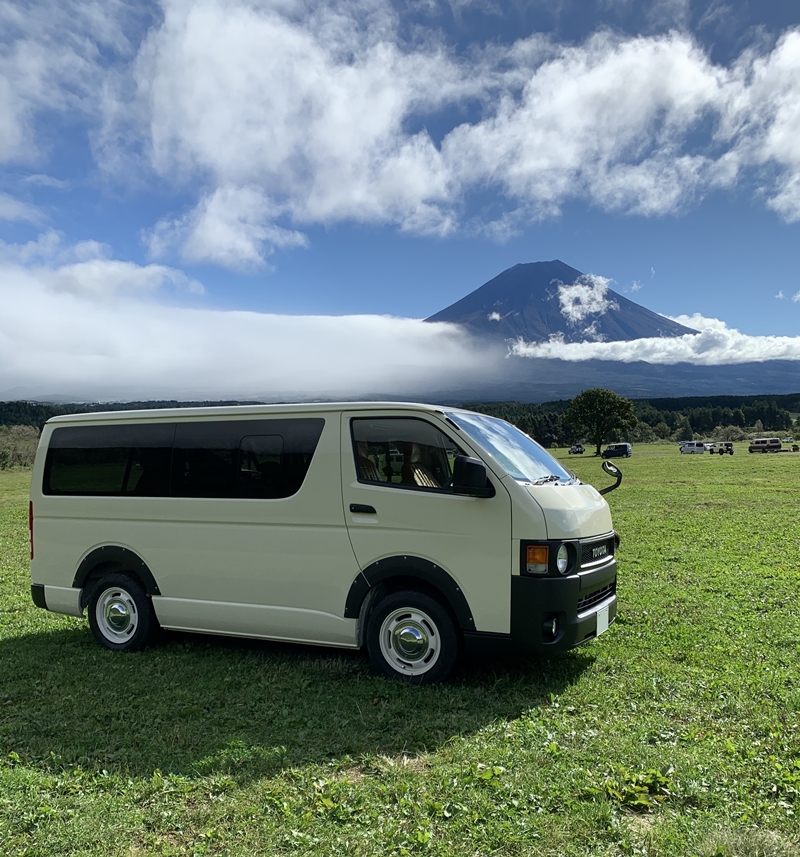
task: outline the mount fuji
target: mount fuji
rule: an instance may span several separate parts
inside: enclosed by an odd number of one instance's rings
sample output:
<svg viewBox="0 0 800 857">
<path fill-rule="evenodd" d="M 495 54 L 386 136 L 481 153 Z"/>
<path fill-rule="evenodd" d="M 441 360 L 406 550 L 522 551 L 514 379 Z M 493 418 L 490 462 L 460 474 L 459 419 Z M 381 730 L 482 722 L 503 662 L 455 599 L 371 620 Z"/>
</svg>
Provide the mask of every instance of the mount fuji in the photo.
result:
<svg viewBox="0 0 800 857">
<path fill-rule="evenodd" d="M 494 339 L 522 339 L 528 342 L 543 342 L 555 336 L 566 342 L 599 342 L 624 341 L 655 337 L 675 337 L 698 332 L 648 310 L 609 288 L 609 281 L 601 277 L 586 275 L 558 260 L 514 265 L 466 296 L 425 320 L 431 322 L 448 322 L 463 325 L 476 334 Z"/>
</svg>

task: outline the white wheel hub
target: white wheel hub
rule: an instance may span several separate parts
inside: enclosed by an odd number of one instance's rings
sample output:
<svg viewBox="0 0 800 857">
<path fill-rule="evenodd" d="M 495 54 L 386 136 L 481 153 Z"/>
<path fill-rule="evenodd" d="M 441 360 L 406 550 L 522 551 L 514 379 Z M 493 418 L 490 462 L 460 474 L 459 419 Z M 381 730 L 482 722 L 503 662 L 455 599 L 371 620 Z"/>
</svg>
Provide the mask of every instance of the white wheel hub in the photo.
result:
<svg viewBox="0 0 800 857">
<path fill-rule="evenodd" d="M 135 633 L 139 623 L 139 618 L 136 605 L 131 595 L 123 589 L 117 588 L 112 588 L 105 591 L 97 601 L 95 612 L 98 627 L 107 639 L 115 643 L 123 643 L 130 639 Z"/>
<path fill-rule="evenodd" d="M 409 675 L 421 675 L 430 670 L 438 660 L 441 648 L 439 632 L 433 620 L 422 610 L 415 608 L 401 608 L 393 611 L 387 615 L 381 626 L 379 639 L 381 652 L 385 660 L 397 671 Z"/>
</svg>

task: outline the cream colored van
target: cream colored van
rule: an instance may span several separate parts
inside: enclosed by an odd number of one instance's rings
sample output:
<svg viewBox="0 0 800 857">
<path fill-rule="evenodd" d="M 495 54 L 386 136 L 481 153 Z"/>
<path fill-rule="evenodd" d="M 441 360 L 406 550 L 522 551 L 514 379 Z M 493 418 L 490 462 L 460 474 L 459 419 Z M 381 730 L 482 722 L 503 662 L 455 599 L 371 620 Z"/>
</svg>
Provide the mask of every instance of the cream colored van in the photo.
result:
<svg viewBox="0 0 800 857">
<path fill-rule="evenodd" d="M 417 404 L 355 403 L 127 411 L 55 417 L 45 425 L 34 466 L 30 509 L 32 598 L 39 607 L 79 617 L 86 611 L 93 635 L 106 648 L 131 652 L 145 647 L 157 628 L 367 649 L 376 668 L 386 675 L 416 683 L 440 682 L 451 673 L 463 647 L 503 647 L 526 652 L 558 652 L 583 643 L 605 631 L 616 616 L 616 538 L 606 500 L 592 487 L 580 481 L 526 435 L 504 421 L 468 411 Z"/>
</svg>

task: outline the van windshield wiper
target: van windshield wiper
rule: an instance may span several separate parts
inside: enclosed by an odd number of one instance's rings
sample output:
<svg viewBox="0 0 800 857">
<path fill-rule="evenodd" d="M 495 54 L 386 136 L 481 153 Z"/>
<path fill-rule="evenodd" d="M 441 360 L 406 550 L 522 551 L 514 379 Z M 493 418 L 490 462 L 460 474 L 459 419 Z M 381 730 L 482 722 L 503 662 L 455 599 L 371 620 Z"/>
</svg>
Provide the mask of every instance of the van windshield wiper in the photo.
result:
<svg viewBox="0 0 800 857">
<path fill-rule="evenodd" d="M 561 481 L 562 477 L 552 474 L 540 478 L 532 482 L 533 485 L 540 485 L 553 482 L 557 482 Z"/>
</svg>

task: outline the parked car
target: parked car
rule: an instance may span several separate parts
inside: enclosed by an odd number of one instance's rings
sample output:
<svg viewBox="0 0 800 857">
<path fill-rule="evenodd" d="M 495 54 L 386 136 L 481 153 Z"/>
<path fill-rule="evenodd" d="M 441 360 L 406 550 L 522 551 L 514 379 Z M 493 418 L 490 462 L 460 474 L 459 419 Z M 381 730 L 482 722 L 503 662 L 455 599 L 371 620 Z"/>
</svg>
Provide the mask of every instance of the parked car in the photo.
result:
<svg viewBox="0 0 800 857">
<path fill-rule="evenodd" d="M 794 443 L 794 439 L 792 436 L 788 436 L 781 439 L 782 444 L 783 443 L 792 444 Z"/>
<path fill-rule="evenodd" d="M 778 452 L 782 450 L 782 445 L 780 439 L 775 437 L 776 438 L 759 438 L 752 440 L 748 448 L 748 453 L 759 453 Z"/>
<path fill-rule="evenodd" d="M 613 457 L 631 457 L 632 453 L 631 443 L 615 443 L 609 445 L 601 454 L 602 458 L 607 459 Z"/>
<path fill-rule="evenodd" d="M 712 454 L 719 453 L 720 455 L 727 454 L 733 455 L 733 442 L 715 442 L 708 451 Z"/>
<path fill-rule="evenodd" d="M 132 652 L 145 648 L 160 628 L 357 649 L 364 645 L 378 673 L 415 684 L 436 683 L 450 676 L 463 649 L 481 644 L 535 654 L 562 652 L 602 635 L 616 619 L 617 539 L 607 502 L 513 425 L 482 414 L 429 404 L 351 403 L 236 406 L 78 414 L 51 418 L 43 429 L 33 471 L 28 515 L 32 601 L 41 609 L 87 619 L 96 641 L 111 651 Z M 619 469 L 605 461 L 606 472 L 621 480 Z"/>
<path fill-rule="evenodd" d="M 582 444 L 578 443 L 572 445 L 568 452 L 570 454 L 584 454 L 585 450 Z"/>
<path fill-rule="evenodd" d="M 706 445 L 700 441 L 686 441 L 681 444 L 680 449 L 680 454 L 703 454 L 706 450 Z"/>
</svg>

